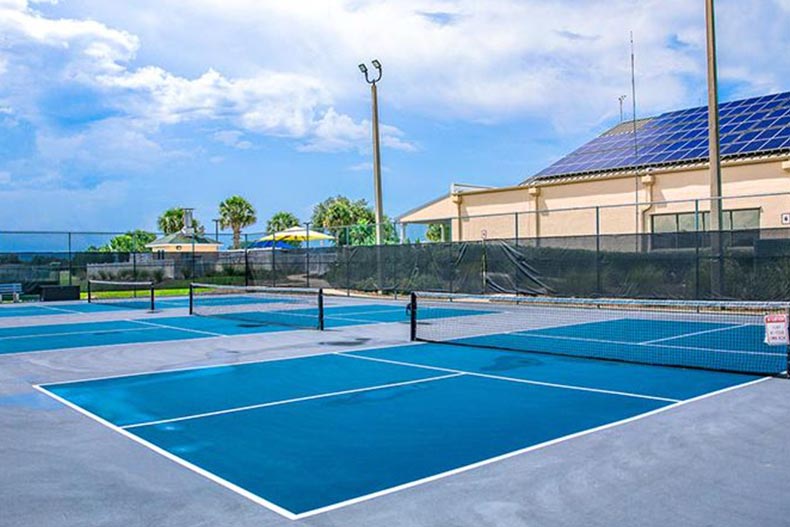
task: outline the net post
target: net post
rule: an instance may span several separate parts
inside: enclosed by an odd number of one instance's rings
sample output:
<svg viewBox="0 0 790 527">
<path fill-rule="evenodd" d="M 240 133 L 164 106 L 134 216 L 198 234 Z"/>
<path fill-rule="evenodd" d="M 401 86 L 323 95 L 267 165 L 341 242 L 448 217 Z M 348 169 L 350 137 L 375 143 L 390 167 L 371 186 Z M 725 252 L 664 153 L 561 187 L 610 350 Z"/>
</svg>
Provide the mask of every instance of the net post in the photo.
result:
<svg viewBox="0 0 790 527">
<path fill-rule="evenodd" d="M 91 297 L 92 292 L 91 287 L 91 281 L 89 278 L 87 281 L 87 302 L 90 303 L 92 302 Z"/>
<path fill-rule="evenodd" d="M 410 341 L 415 342 L 417 339 L 417 295 L 415 292 L 411 292 L 410 297 L 409 307 L 410 323 Z"/>
<path fill-rule="evenodd" d="M 153 312 L 155 311 L 155 287 L 153 282 L 151 282 L 150 291 L 150 311 Z"/>
<path fill-rule="evenodd" d="M 193 315 L 194 313 L 194 284 L 190 282 L 189 289 L 189 315 Z"/>
<path fill-rule="evenodd" d="M 325 328 L 324 311 L 324 295 L 323 288 L 318 289 L 318 330 L 322 332 Z"/>
<path fill-rule="evenodd" d="M 790 342 L 786 347 L 786 365 L 785 378 L 790 378 Z M 790 326 L 790 307 L 788 307 L 785 312 L 787 319 L 789 325 Z M 790 327 L 787 330 L 790 331 Z"/>
</svg>

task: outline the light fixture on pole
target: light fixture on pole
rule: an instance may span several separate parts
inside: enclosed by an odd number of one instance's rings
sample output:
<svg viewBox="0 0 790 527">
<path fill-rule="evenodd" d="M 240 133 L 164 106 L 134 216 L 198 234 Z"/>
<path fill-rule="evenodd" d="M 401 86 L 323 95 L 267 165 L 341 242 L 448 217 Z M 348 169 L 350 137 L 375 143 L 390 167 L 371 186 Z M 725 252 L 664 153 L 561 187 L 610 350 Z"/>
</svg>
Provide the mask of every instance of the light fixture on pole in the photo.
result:
<svg viewBox="0 0 790 527">
<path fill-rule="evenodd" d="M 376 71 L 375 77 L 371 76 L 367 67 L 364 63 L 359 65 L 360 71 L 364 74 L 366 82 L 371 85 L 372 107 L 372 125 L 373 147 L 374 189 L 375 199 L 376 245 L 381 245 L 382 241 L 383 211 L 381 175 L 380 146 L 377 92 L 377 83 L 382 79 L 382 64 L 377 60 L 372 60 L 372 64 Z"/>
</svg>

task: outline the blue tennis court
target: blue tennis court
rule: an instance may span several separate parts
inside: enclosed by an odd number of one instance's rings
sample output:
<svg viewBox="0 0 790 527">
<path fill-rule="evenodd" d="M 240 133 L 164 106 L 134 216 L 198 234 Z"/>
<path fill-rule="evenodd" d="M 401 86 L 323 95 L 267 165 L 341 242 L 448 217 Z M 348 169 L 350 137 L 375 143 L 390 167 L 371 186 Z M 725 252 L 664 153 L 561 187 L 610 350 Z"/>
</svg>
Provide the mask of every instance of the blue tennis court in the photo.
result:
<svg viewBox="0 0 790 527">
<path fill-rule="evenodd" d="M 133 311 L 150 309 L 150 299 L 141 296 L 136 298 L 124 298 L 108 299 L 92 303 L 77 302 L 33 303 L 0 307 L 0 318 L 81 314 L 109 312 L 120 310 L 128 310 Z M 276 300 L 263 297 L 256 297 L 240 295 L 227 295 L 223 296 L 201 298 L 201 303 L 208 306 L 248 305 L 272 303 Z M 156 299 L 156 309 L 185 309 L 189 307 L 189 298 L 182 296 L 161 296 Z M 283 303 L 284 299 L 276 299 L 278 303 Z"/>
<path fill-rule="evenodd" d="M 681 404 L 690 399 L 758 379 L 752 376 L 621 363 L 440 344 L 416 344 L 248 364 L 136 375 L 45 386 L 41 389 L 135 440 L 289 518 L 296 519 L 450 475 L 581 434 Z"/>
<path fill-rule="evenodd" d="M 313 309 L 274 309 L 276 310 L 235 312 L 208 316 L 185 316 L 58 324 L 0 328 L 0 355 L 6 354 L 98 346 L 144 343 L 281 332 L 299 329 L 292 324 L 300 318 L 309 321 L 316 316 Z M 383 323 L 408 322 L 409 318 L 404 305 L 396 304 L 364 304 L 327 307 L 325 311 L 325 324 L 328 329 L 357 325 Z M 432 313 L 432 317 L 456 317 L 485 314 L 491 311 L 445 308 Z M 210 298 L 206 301 L 229 302 L 237 299 L 219 298 Z M 77 304 L 77 306 L 93 306 L 96 304 Z"/>
</svg>

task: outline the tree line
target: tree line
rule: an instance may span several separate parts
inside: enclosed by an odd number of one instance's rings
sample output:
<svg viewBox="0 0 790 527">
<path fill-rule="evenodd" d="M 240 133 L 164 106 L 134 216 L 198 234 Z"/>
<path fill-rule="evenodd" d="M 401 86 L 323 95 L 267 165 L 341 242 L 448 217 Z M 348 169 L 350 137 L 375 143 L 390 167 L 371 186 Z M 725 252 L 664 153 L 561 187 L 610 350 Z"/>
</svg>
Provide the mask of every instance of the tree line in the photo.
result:
<svg viewBox="0 0 790 527">
<path fill-rule="evenodd" d="M 375 243 L 375 212 L 365 199 L 353 200 L 341 194 L 326 199 L 314 206 L 309 222 L 310 228 L 320 230 L 334 237 L 338 245 L 370 245 Z M 242 231 L 258 221 L 256 209 L 250 202 L 241 196 L 234 195 L 221 202 L 218 208 L 219 227 L 224 230 L 230 229 L 233 236 L 233 249 L 242 248 Z M 90 247 L 88 251 L 111 252 L 142 252 L 151 251 L 145 247 L 156 239 L 156 234 L 143 230 L 134 230 L 114 237 L 106 245 L 99 247 Z M 306 224 L 298 216 L 289 211 L 277 211 L 266 221 L 265 234 L 271 234 Z M 184 208 L 174 207 L 166 210 L 157 218 L 157 225 L 160 231 L 166 235 L 176 233 L 184 229 Z M 385 223 L 382 229 L 382 243 L 398 243 L 398 236 L 394 224 L 385 216 Z M 194 216 L 192 228 L 197 234 L 205 236 L 205 226 Z"/>
</svg>

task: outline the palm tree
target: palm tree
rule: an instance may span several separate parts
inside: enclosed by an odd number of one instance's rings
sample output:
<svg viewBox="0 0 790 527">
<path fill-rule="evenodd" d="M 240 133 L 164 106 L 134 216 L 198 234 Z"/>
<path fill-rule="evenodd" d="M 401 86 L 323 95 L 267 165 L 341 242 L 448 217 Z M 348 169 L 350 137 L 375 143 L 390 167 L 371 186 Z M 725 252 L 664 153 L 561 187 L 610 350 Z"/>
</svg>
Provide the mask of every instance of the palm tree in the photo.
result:
<svg viewBox="0 0 790 527">
<path fill-rule="evenodd" d="M 159 217 L 157 221 L 158 227 L 164 234 L 172 234 L 182 230 L 184 226 L 183 219 L 184 209 L 179 207 L 175 207 L 167 210 L 161 215 Z M 192 227 L 196 232 L 201 233 L 203 232 L 203 228 L 199 221 L 193 218 L 193 223 Z"/>
<path fill-rule="evenodd" d="M 234 249 L 240 248 L 241 229 L 253 224 L 257 221 L 256 212 L 253 206 L 247 200 L 240 196 L 234 195 L 221 202 L 219 206 L 220 224 L 223 229 L 231 228 L 233 232 L 233 245 Z"/>
<path fill-rule="evenodd" d="M 284 211 L 281 211 L 276 213 L 268 220 L 266 230 L 267 234 L 272 234 L 300 225 L 299 219 L 292 213 Z"/>
</svg>

